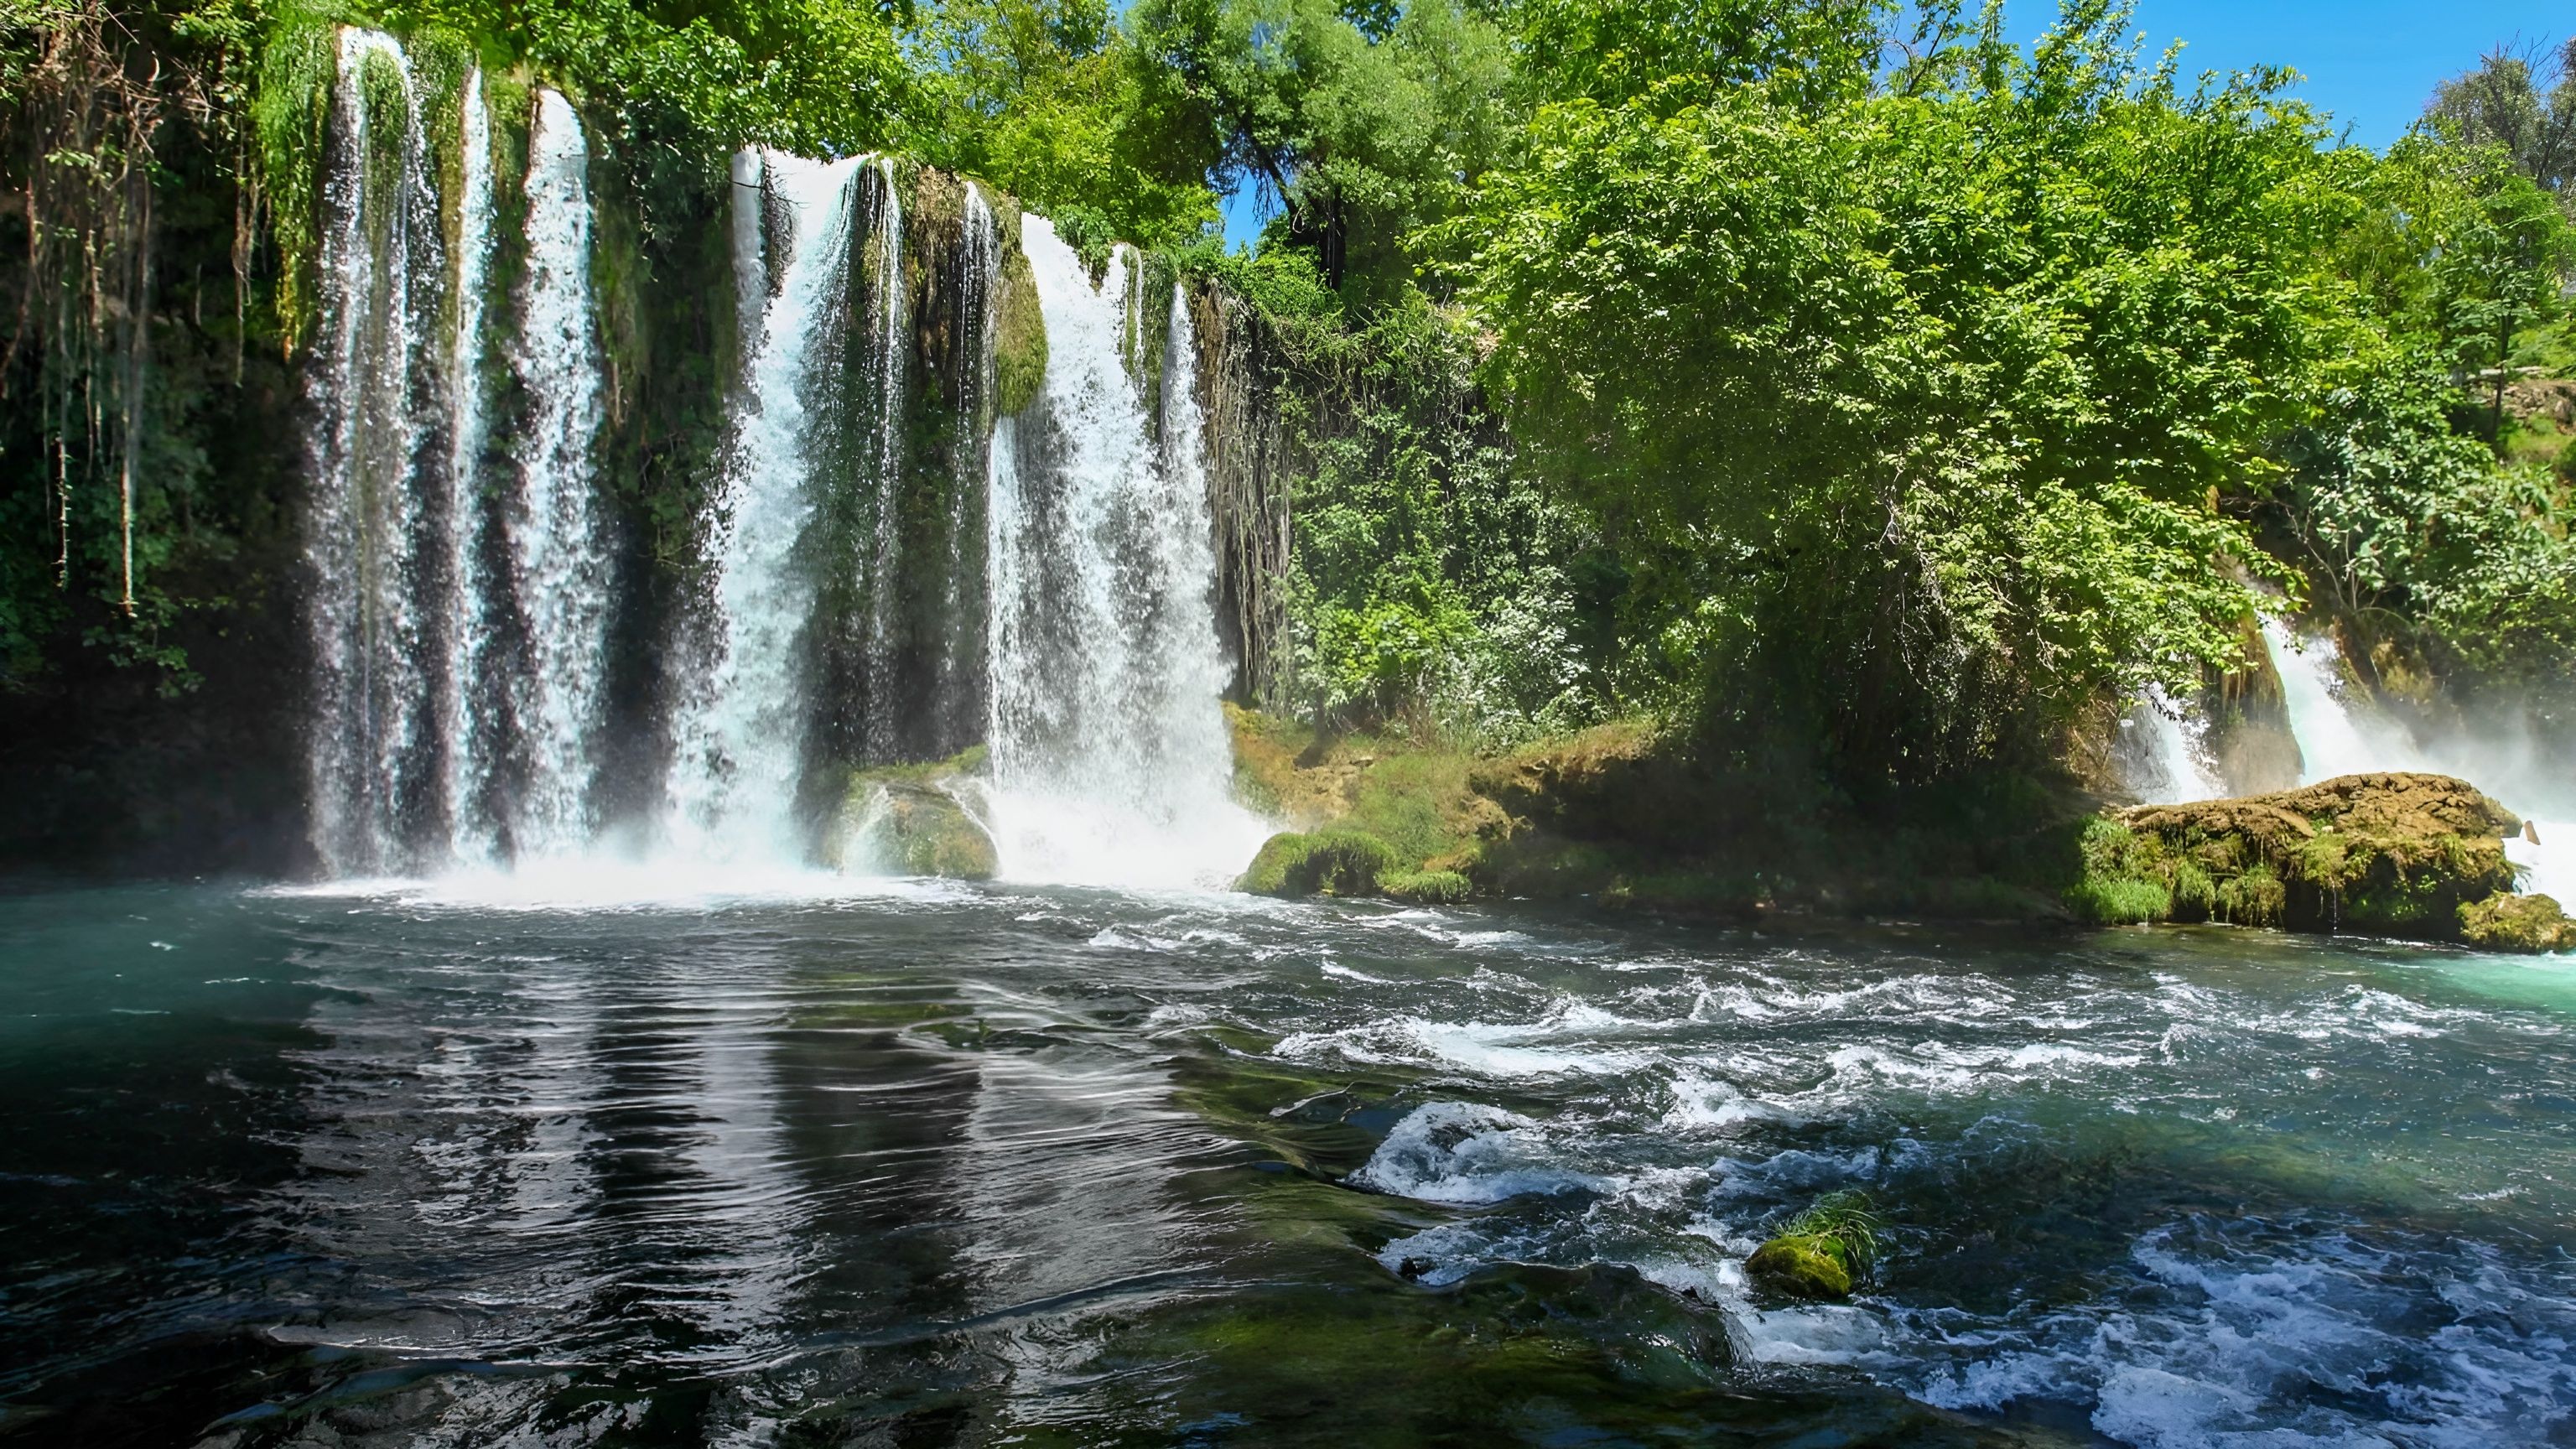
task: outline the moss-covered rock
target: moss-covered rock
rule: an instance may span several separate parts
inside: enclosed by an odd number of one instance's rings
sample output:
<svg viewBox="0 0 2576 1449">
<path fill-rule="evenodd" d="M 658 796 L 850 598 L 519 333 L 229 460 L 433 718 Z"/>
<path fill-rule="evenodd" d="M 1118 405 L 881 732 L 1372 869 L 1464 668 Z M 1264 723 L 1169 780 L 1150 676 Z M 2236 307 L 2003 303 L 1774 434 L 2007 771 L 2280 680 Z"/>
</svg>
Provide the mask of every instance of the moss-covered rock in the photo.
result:
<svg viewBox="0 0 2576 1449">
<path fill-rule="evenodd" d="M 1756 1282 L 1776 1292 L 1795 1297 L 1828 1300 L 1848 1299 L 1853 1286 L 1853 1272 L 1846 1247 L 1837 1237 L 1820 1234 L 1793 1234 L 1774 1238 L 1762 1244 L 1746 1262 L 1746 1271 Z"/>
<path fill-rule="evenodd" d="M 982 770 L 986 751 L 978 745 L 948 760 L 876 768 L 854 772 L 840 809 L 822 844 L 825 862 L 837 869 L 971 880 L 991 880 L 999 866 L 994 842 L 965 806 L 957 791 Z"/>
<path fill-rule="evenodd" d="M 2466 939 L 2471 919 L 2503 945 L 2524 935 L 2507 921 L 2529 921 L 2545 936 L 2545 922 L 2527 906 L 2464 915 L 2464 908 L 2511 892 L 2515 877 L 2501 841 L 2521 823 L 2497 803 L 2461 780 L 2429 774 L 2382 773 L 2347 776 L 2292 790 L 2232 799 L 2134 808 L 2088 823 L 2081 841 L 2082 876 L 2065 894 L 2068 907 L 2093 924 L 2207 920 L 2318 931 L 2353 929 L 2432 939 Z"/>
<path fill-rule="evenodd" d="M 2567 918 L 2558 902 L 2552 896 L 2499 893 L 2482 901 L 2463 904 L 2458 908 L 2461 937 L 2472 944 L 2493 950 L 2528 952 L 2554 952 L 2576 949 L 2576 923 Z"/>
<path fill-rule="evenodd" d="M 1757 1283 L 1784 1295 L 1815 1299 L 1848 1298 L 1854 1285 L 1871 1271 L 1876 1259 L 1881 1221 L 1867 1195 L 1857 1190 L 1831 1192 L 1786 1224 L 1747 1260 L 1746 1271 Z"/>
<path fill-rule="evenodd" d="M 1253 893 L 1292 898 L 1314 895 L 1367 895 L 1380 893 L 1382 878 L 1402 874 L 1405 862 L 1391 846 L 1364 831 L 1337 828 L 1308 833 L 1284 832 L 1268 839 L 1237 885 L 1237 889 Z"/>
<path fill-rule="evenodd" d="M 1018 414 L 1036 397 L 1043 384 L 1049 352 L 1048 337 L 1033 272 L 1027 256 L 1015 243 L 1007 247 L 1000 271 L 998 295 L 996 299 L 995 366 L 996 405 L 1001 416 Z"/>
</svg>

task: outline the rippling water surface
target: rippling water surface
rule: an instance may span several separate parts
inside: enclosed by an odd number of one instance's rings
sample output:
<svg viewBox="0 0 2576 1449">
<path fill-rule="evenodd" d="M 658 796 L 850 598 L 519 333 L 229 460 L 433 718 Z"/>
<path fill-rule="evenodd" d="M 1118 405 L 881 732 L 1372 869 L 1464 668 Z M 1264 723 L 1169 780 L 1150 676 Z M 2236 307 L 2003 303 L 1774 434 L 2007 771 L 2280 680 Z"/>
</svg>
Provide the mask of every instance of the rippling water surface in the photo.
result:
<svg viewBox="0 0 2576 1449">
<path fill-rule="evenodd" d="M 1789 936 L 1548 916 L 1098 893 L 787 883 L 685 901 L 548 903 L 542 891 L 117 889 L 0 895 L 0 1442 L 234 1445 L 1761 1444 L 2509 1445 L 2576 1442 L 2576 967 L 2208 929 L 2050 939 L 1913 930 Z M 1739 1264 L 1767 1229 L 1830 1189 L 1868 1189 L 1892 1225 L 1882 1272 L 1852 1306 L 1795 1307 L 1747 1291 Z"/>
</svg>

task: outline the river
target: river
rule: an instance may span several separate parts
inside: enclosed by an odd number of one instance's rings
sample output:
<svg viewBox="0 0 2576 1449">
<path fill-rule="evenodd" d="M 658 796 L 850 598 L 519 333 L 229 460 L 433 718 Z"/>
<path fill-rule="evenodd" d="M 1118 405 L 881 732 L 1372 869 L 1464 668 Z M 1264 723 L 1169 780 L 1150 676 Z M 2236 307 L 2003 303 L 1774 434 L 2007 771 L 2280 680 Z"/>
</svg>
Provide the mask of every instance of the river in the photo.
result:
<svg viewBox="0 0 2576 1449">
<path fill-rule="evenodd" d="M 2202 927 L 2046 937 L 1897 927 L 1779 933 L 1557 914 L 791 877 L 693 897 L 415 886 L 21 888 L 0 899 L 0 1443 L 221 1445 L 1764 1444 L 2512 1445 L 2567 1442 L 2576 1396 L 2575 976 L 2559 963 Z M 1879 1275 L 1850 1306 L 1798 1307 L 1747 1294 L 1739 1264 L 1764 1231 L 1830 1189 L 1870 1192 L 1889 1226 Z"/>
</svg>

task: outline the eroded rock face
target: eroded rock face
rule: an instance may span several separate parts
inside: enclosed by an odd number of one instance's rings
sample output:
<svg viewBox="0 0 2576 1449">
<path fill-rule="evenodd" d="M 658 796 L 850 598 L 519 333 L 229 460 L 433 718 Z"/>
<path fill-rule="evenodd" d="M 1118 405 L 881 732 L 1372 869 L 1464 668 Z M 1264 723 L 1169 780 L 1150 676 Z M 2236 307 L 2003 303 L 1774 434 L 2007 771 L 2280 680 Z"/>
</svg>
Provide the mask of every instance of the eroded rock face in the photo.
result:
<svg viewBox="0 0 2576 1449">
<path fill-rule="evenodd" d="M 2558 934 L 2550 923 L 2560 918 L 2555 901 L 2513 896 L 2515 878 L 2501 841 L 2522 828 L 2518 817 L 2465 781 L 2416 772 L 2350 775 L 2287 791 L 2187 804 L 2133 807 L 2099 821 L 2084 837 L 2085 878 L 2068 896 L 2077 911 L 2101 923 L 2210 919 L 2311 931 L 2360 930 L 2431 939 L 2467 940 L 2504 949 L 2558 949 L 2576 936 Z"/>
</svg>

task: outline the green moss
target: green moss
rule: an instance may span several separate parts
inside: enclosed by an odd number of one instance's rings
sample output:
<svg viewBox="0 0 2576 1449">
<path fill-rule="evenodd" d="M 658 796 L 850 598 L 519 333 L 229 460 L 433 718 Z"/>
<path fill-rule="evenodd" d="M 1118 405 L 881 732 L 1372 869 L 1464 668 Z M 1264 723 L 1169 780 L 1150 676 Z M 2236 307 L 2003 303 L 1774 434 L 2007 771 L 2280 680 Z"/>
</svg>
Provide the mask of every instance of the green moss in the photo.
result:
<svg viewBox="0 0 2576 1449">
<path fill-rule="evenodd" d="M 1467 875 L 1451 870 L 1426 870 L 1415 872 L 1400 872 L 1381 875 L 1378 885 L 1384 894 L 1395 900 L 1425 904 L 1455 904 L 1468 900 L 1474 891 Z"/>
<path fill-rule="evenodd" d="M 1240 891 L 1286 897 L 1301 897 L 1315 894 L 1364 895 L 1379 890 L 1382 877 L 1401 871 L 1404 862 L 1388 844 L 1365 832 L 1348 829 L 1329 829 L 1308 834 L 1282 833 L 1267 841 L 1236 886 Z"/>
<path fill-rule="evenodd" d="M 1790 1296 L 1818 1299 L 1848 1299 L 1854 1279 L 1842 1243 L 1833 1237 L 1818 1235 L 1784 1235 L 1764 1242 L 1746 1262 L 1747 1274 L 1766 1286 Z"/>
<path fill-rule="evenodd" d="M 2268 927 L 2280 925 L 2286 909 L 2286 887 L 2269 863 L 2258 861 L 2238 875 L 2221 882 L 2217 885 L 2213 915 L 2220 921 L 2239 925 Z"/>
<path fill-rule="evenodd" d="M 2553 896 L 2499 893 L 2484 900 L 2460 905 L 2456 913 L 2463 939 L 2490 950 L 2525 952 L 2552 952 L 2576 949 L 2576 923 L 2569 920 Z"/>
<path fill-rule="evenodd" d="M 291 352 L 311 326 L 317 293 L 320 226 L 319 179 L 336 68 L 332 25 L 315 15 L 291 13 L 278 21 L 263 47 L 257 89 L 250 110 L 257 135 L 262 185 L 270 208 L 271 234 L 278 249 L 277 314 L 282 334 Z"/>
<path fill-rule="evenodd" d="M 1782 1231 L 1760 1247 L 1747 1262 L 1748 1273 L 1779 1291 L 1804 1298 L 1847 1298 L 1855 1282 L 1869 1274 L 1876 1264 L 1882 1223 L 1866 1194 L 1852 1190 L 1830 1193 L 1784 1225 Z"/>
<path fill-rule="evenodd" d="M 1026 408 L 1043 386 L 1049 345 L 1034 276 L 1025 252 L 1015 246 L 1007 250 L 1000 274 L 996 311 L 995 371 L 996 405 L 1001 415 L 1014 415 Z"/>
</svg>

